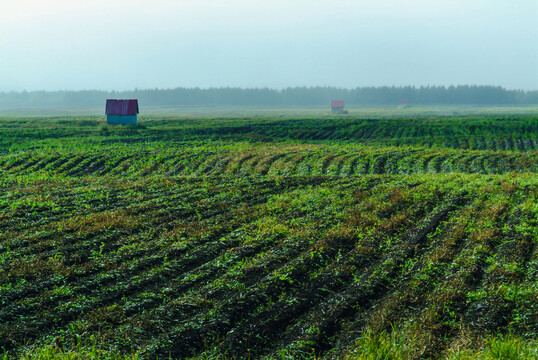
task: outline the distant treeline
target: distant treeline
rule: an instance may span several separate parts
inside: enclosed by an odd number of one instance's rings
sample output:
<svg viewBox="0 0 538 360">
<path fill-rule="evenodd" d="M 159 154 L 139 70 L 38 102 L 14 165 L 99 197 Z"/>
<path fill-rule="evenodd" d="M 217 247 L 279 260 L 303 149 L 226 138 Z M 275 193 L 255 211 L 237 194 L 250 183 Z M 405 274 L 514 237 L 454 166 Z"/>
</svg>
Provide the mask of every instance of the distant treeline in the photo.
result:
<svg viewBox="0 0 538 360">
<path fill-rule="evenodd" d="M 538 104 L 538 91 L 509 90 L 494 86 L 465 86 L 387 87 L 359 87 L 352 89 L 329 87 L 292 87 L 280 90 L 265 88 L 213 88 L 137 89 L 130 91 L 103 91 L 99 90 L 63 91 L 0 92 L 0 108 L 55 107 L 103 107 L 106 98 L 137 98 L 143 106 L 203 106 L 210 105 L 263 106 L 327 106 L 330 100 L 344 100 L 347 105 L 397 105 L 402 101 L 412 105 L 515 105 Z"/>
</svg>

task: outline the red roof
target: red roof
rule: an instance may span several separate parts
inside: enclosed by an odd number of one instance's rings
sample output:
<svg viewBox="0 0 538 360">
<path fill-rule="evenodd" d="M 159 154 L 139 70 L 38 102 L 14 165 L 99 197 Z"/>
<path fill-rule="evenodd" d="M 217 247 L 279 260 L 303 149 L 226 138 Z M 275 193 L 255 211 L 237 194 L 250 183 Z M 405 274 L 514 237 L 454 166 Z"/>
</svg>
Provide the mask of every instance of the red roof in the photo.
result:
<svg viewBox="0 0 538 360">
<path fill-rule="evenodd" d="M 138 103 L 138 99 L 127 99 L 123 100 L 115 99 L 106 99 L 106 115 L 135 115 L 139 113 Z"/>
<path fill-rule="evenodd" d="M 342 100 L 332 100 L 330 103 L 330 107 L 333 108 L 343 108 L 344 106 L 344 101 Z"/>
</svg>

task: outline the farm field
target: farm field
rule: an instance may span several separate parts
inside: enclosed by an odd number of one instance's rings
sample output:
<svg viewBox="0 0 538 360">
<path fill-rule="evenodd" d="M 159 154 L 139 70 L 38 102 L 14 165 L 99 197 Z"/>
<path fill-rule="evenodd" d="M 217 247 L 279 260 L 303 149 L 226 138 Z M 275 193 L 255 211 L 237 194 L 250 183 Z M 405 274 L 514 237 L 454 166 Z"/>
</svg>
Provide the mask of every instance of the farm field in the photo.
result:
<svg viewBox="0 0 538 360">
<path fill-rule="evenodd" d="M 538 115 L 486 114 L 381 118 L 333 117 L 147 117 L 136 127 L 110 127 L 99 116 L 0 117 L 0 345 L 5 358 L 40 359 L 74 355 L 107 359 L 328 358 L 361 359 L 451 359 L 538 358 Z"/>
</svg>

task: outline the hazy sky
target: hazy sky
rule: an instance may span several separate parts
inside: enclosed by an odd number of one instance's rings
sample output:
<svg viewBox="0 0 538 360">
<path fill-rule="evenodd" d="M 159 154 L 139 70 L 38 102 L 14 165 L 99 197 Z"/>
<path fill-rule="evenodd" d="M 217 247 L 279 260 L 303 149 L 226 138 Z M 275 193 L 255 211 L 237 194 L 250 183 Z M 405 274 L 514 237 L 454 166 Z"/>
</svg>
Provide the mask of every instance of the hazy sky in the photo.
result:
<svg viewBox="0 0 538 360">
<path fill-rule="evenodd" d="M 124 90 L 137 88 L 210 87 L 231 86 L 280 88 L 290 86 L 307 86 L 326 85 L 344 87 L 394 85 L 442 85 L 477 84 L 499 85 L 511 89 L 538 89 L 538 0 L 217 0 L 5 0 L 0 9 L 0 91 L 82 89 Z"/>
</svg>

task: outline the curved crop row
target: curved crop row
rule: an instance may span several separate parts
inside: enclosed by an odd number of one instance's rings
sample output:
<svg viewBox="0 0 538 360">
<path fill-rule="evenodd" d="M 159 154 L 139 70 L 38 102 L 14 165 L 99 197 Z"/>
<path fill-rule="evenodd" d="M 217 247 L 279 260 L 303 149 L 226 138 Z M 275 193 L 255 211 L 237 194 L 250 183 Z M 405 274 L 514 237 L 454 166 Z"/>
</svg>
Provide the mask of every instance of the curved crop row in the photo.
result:
<svg viewBox="0 0 538 360">
<path fill-rule="evenodd" d="M 6 157 L 0 164 L 0 169 L 10 174 L 37 174 L 41 173 L 74 176 L 90 175 L 94 176 L 113 175 L 132 177 L 159 175 L 176 176 L 253 175 L 288 176 L 292 175 L 311 176 L 324 175 L 344 177 L 371 174 L 454 173 L 500 174 L 510 172 L 538 172 L 538 157 L 537 153 L 521 154 L 508 152 L 433 150 L 410 148 L 406 150 L 393 148 L 377 149 L 350 146 L 339 148 L 328 146 L 311 146 L 300 148 L 287 145 L 278 149 L 272 148 L 254 147 L 239 151 L 227 150 L 224 146 L 216 151 L 180 151 L 170 150 L 144 154 L 134 153 L 127 150 L 116 154 L 104 153 L 90 153 L 81 155 L 37 154 L 25 159 L 25 155 L 15 155 L 13 159 Z M 266 155 L 266 151 L 271 151 L 272 155 Z"/>
</svg>

